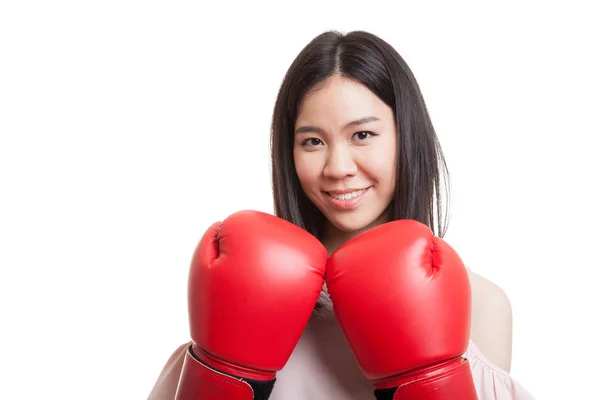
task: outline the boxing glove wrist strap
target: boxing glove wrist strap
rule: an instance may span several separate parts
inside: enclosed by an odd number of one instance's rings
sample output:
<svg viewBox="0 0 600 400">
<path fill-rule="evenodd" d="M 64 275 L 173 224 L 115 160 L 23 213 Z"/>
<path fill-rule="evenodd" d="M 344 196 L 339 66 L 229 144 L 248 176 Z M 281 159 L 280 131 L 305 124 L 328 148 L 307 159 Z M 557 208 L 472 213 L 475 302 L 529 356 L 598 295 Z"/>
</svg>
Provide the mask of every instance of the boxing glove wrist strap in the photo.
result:
<svg viewBox="0 0 600 400">
<path fill-rule="evenodd" d="M 443 363 L 428 367 L 419 369 L 391 380 L 375 383 L 375 396 L 377 400 L 424 399 L 432 400 L 445 399 L 478 400 L 473 381 L 469 362 L 461 356 Z"/>
<path fill-rule="evenodd" d="M 269 398 L 275 383 L 275 379 L 267 381 L 259 381 L 240 377 L 225 373 L 211 367 L 198 358 L 192 350 L 192 346 L 190 346 L 187 351 L 182 370 L 175 400 L 220 400 L 224 399 L 237 400 L 266 400 Z"/>
<path fill-rule="evenodd" d="M 274 379 L 276 375 L 274 371 L 262 371 L 254 369 L 245 368 L 241 366 L 231 364 L 221 359 L 215 357 L 195 345 L 192 345 L 191 352 L 199 361 L 229 375 L 243 377 L 246 379 L 260 381 L 270 381 Z"/>
</svg>

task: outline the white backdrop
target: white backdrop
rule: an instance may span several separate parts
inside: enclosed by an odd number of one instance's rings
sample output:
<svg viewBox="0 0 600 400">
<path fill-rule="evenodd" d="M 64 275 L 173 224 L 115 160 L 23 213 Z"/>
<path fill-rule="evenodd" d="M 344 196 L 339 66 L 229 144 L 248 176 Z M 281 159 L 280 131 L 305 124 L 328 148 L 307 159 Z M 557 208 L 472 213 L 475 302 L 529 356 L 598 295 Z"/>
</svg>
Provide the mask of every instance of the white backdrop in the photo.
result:
<svg viewBox="0 0 600 400">
<path fill-rule="evenodd" d="M 269 124 L 275 96 L 286 69 L 304 45 L 323 30 L 368 30 L 391 42 L 409 63 L 421 86 L 449 163 L 452 182 L 452 220 L 447 238 L 472 268 L 500 285 L 511 299 L 514 315 L 513 376 L 539 399 L 598 398 L 598 301 L 598 163 L 594 141 L 599 134 L 598 16 L 588 1 L 490 3 L 443 2 L 289 2 L 268 7 L 255 2 L 201 6 L 198 2 L 154 2 L 124 0 L 97 2 L 57 1 L 4 1 L 0 6 L 0 314 L 0 397 L 4 399 L 143 399 L 148 395 L 164 363 L 177 346 L 188 340 L 186 290 L 189 262 L 196 243 L 209 224 L 243 208 L 272 212 L 269 161 Z"/>
</svg>

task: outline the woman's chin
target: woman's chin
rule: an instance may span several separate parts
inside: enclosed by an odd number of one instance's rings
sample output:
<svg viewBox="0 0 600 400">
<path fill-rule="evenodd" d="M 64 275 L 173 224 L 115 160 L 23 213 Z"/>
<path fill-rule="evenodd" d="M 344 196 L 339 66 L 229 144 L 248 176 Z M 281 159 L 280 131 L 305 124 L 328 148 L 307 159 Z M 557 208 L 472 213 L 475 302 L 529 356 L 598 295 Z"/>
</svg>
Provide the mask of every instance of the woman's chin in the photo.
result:
<svg viewBox="0 0 600 400">
<path fill-rule="evenodd" d="M 330 211 L 324 215 L 328 221 L 328 229 L 330 230 L 329 234 L 341 234 L 347 238 L 352 237 L 386 222 L 387 216 L 384 212 L 380 214 L 356 211 L 352 212 L 339 213 Z"/>
<path fill-rule="evenodd" d="M 367 218 L 362 218 L 358 216 L 354 215 L 341 216 L 343 217 L 332 218 L 329 220 L 333 228 L 343 234 L 350 236 L 356 235 L 361 233 L 369 229 L 374 223 L 373 219 Z"/>
</svg>

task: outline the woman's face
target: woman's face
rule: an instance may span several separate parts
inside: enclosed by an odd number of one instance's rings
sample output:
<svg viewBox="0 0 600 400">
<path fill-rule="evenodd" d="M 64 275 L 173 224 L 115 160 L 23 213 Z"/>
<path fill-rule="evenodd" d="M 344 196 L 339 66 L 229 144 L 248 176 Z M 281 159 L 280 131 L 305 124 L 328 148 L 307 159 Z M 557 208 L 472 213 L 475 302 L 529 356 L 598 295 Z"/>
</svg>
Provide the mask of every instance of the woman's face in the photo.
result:
<svg viewBox="0 0 600 400">
<path fill-rule="evenodd" d="M 295 166 L 302 188 L 310 199 L 324 215 L 333 228 L 346 233 L 360 232 L 387 221 L 384 212 L 394 195 L 394 190 L 397 137 L 393 110 L 362 84 L 334 75 L 326 85 L 306 94 L 301 104 L 295 126 L 294 157 Z"/>
</svg>

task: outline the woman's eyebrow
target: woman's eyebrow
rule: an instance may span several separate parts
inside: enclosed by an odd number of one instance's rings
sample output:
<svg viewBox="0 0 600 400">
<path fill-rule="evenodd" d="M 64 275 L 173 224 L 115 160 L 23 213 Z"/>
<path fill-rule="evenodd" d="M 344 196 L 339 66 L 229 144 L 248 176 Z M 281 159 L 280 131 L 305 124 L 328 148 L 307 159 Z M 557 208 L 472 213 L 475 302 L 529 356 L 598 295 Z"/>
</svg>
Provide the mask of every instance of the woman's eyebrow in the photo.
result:
<svg viewBox="0 0 600 400">
<path fill-rule="evenodd" d="M 364 124 L 375 121 L 379 121 L 380 119 L 376 117 L 372 116 L 367 116 L 369 117 L 364 117 L 354 121 L 352 121 L 344 125 L 343 129 L 346 129 L 352 126 L 356 126 Z M 300 126 L 295 130 L 295 134 L 315 132 L 316 133 L 324 133 L 320 128 L 312 126 Z"/>
</svg>

